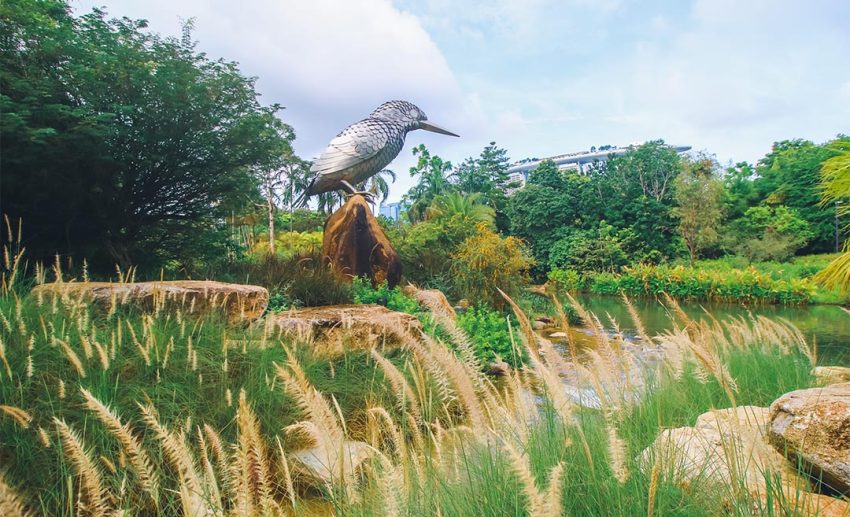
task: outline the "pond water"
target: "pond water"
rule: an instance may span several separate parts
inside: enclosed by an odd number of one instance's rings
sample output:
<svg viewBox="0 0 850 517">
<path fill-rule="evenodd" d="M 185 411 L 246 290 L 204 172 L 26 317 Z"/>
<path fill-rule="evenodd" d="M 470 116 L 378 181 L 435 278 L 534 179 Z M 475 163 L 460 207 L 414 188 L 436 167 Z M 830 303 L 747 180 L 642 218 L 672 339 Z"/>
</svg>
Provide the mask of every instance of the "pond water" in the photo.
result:
<svg viewBox="0 0 850 517">
<path fill-rule="evenodd" d="M 679 302 L 683 309 L 688 315 L 696 319 L 706 318 L 703 307 L 719 320 L 734 316 L 763 315 L 772 318 L 784 318 L 799 328 L 809 341 L 816 340 L 820 365 L 835 364 L 850 365 L 850 315 L 839 307 L 830 305 L 789 306 L 775 305 L 756 305 L 722 304 Z M 614 319 L 626 335 L 633 335 L 636 331 L 626 308 L 619 297 L 584 295 L 577 298 L 588 310 L 596 314 L 605 326 L 609 325 L 608 314 Z M 639 314 L 648 333 L 654 335 L 671 328 L 671 320 L 665 307 L 654 298 L 633 299 L 632 303 Z"/>
</svg>

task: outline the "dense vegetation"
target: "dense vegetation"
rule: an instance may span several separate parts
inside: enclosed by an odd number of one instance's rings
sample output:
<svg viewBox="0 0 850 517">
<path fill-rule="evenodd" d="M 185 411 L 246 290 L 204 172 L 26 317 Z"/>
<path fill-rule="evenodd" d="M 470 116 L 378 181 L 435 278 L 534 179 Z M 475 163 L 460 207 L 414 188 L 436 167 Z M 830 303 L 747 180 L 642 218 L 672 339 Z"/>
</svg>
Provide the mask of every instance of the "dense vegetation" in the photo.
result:
<svg viewBox="0 0 850 517">
<path fill-rule="evenodd" d="M 675 467 L 640 455 L 662 428 L 693 424 L 696 417 L 711 408 L 750 404 L 765 405 L 784 392 L 809 385 L 812 353 L 791 327 L 764 320 L 713 323 L 679 320 L 683 328 L 659 339 L 665 350 L 664 367 L 645 379 L 622 337 L 594 330 L 601 355 L 579 367 L 579 375 L 598 390 L 603 410 L 585 408 L 566 398 L 558 377 L 576 375 L 548 343 L 525 331 L 507 339 L 533 359 L 529 368 L 511 372 L 497 388 L 482 376 L 477 360 L 464 352 L 468 340 L 486 336 L 502 340 L 498 316 L 479 318 L 470 335 L 455 327 L 450 341 L 436 332 L 431 339 L 408 338 L 401 348 L 365 353 L 353 341 L 345 355 L 330 358 L 271 327 L 227 325 L 215 313 L 197 320 L 188 307 L 144 313 L 130 309 L 95 310 L 74 297 L 29 295 L 5 276 L 0 301 L 2 351 L 0 425 L 3 501 L 12 512 L 20 505 L 50 515 L 101 514 L 118 510 L 130 515 L 218 513 L 278 515 L 293 514 L 419 515 L 662 514 L 715 515 L 724 509 L 795 515 L 801 506 L 780 489 L 780 479 L 766 476 L 767 499 L 735 487 L 744 480 L 732 478 L 730 486 L 699 476 L 692 486 L 679 484 Z M 399 292 L 375 291 L 360 285 L 361 296 L 388 296 L 403 308 L 411 308 Z M 304 450 L 326 462 L 326 470 L 303 467 Z M 339 461 L 340 445 L 368 444 L 369 449 L 348 449 L 357 459 Z M 646 395 L 636 402 L 631 390 L 646 383 Z M 632 375 L 628 390 L 615 379 Z"/>
</svg>

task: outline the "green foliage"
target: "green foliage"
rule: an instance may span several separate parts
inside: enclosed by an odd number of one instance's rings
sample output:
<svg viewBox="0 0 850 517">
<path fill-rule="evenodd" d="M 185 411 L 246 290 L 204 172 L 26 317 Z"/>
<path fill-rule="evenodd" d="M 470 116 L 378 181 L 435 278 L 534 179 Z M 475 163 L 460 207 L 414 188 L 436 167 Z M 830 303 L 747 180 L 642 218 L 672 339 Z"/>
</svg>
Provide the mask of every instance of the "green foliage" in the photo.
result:
<svg viewBox="0 0 850 517">
<path fill-rule="evenodd" d="M 436 155 L 432 156 L 423 143 L 412 149 L 413 155 L 418 157 L 417 165 L 409 169 L 411 177 L 418 177 L 418 183 L 406 193 L 402 201 L 408 207 L 407 216 L 411 222 L 417 222 L 425 219 L 427 209 L 436 197 L 451 191 L 454 187 L 449 180 L 449 174 L 452 168 L 451 162 L 447 161 Z"/>
<path fill-rule="evenodd" d="M 821 196 L 819 189 L 821 164 L 828 159 L 839 154 L 838 150 L 827 145 L 817 145 L 809 141 L 799 139 L 775 143 L 770 153 L 760 160 L 756 169 L 759 177 L 753 182 L 762 202 L 771 205 L 783 205 L 795 211 L 809 226 L 809 238 L 801 250 L 804 254 L 834 251 L 834 225 L 835 207 L 820 204 Z"/>
<path fill-rule="evenodd" d="M 613 272 L 618 271 L 630 261 L 615 228 L 602 220 L 597 230 L 578 230 L 559 240 L 551 247 L 549 262 L 550 266 L 557 269 L 563 268 L 581 271 L 606 271 Z"/>
<path fill-rule="evenodd" d="M 192 271 L 200 258 L 225 257 L 226 230 L 220 222 L 234 210 L 258 198 L 257 181 L 251 172 L 269 167 L 290 147 L 293 130 L 274 116 L 279 106 L 261 106 L 252 79 L 242 76 L 235 63 L 212 59 L 197 51 L 191 39 L 191 24 L 186 24 L 182 39 L 164 38 L 146 30 L 146 22 L 122 18 L 109 20 L 101 9 L 75 19 L 67 3 L 61 0 L 4 2 L 0 27 L 0 101 L 4 115 L 0 127 L 3 210 L 15 219 L 22 218 L 30 229 L 28 247 L 38 260 L 57 253 L 88 257 L 92 267 L 111 272 L 115 263 L 156 271 L 169 259 L 177 270 Z"/>
<path fill-rule="evenodd" d="M 436 197 L 426 212 L 427 219 L 436 219 L 458 217 L 463 219 L 471 224 L 483 223 L 491 226 L 495 220 L 495 211 L 491 207 L 481 203 L 481 193 L 474 193 L 466 195 L 456 192 L 451 192 Z"/>
<path fill-rule="evenodd" d="M 385 306 L 391 310 L 411 314 L 415 314 L 419 312 L 419 306 L 417 301 L 403 293 L 400 287 L 389 288 L 387 283 L 383 282 L 375 288 L 367 277 L 355 277 L 352 282 L 352 295 L 354 303 L 363 304 L 376 304 Z"/>
<path fill-rule="evenodd" d="M 794 209 L 781 206 L 758 206 L 749 208 L 744 215 L 734 223 L 734 231 L 737 236 L 738 241 L 735 247 L 737 252 L 753 261 L 784 261 L 789 259 L 811 239 L 813 234 L 809 223 L 800 217 Z"/>
<path fill-rule="evenodd" d="M 514 343 L 520 343 L 519 335 L 514 331 L 513 344 L 508 325 L 506 316 L 483 305 L 471 306 L 465 313 L 457 315 L 457 323 L 469 336 L 475 348 L 475 355 L 485 364 L 491 363 L 498 358 L 515 367 L 522 365 L 526 360 L 524 347 L 519 346 L 515 350 Z M 519 327 L 515 320 L 512 325 L 515 330 Z"/>
<path fill-rule="evenodd" d="M 816 285 L 810 279 L 783 279 L 766 272 L 760 272 L 754 268 L 713 270 L 680 266 L 652 265 L 641 264 L 625 268 L 621 274 L 603 273 L 587 273 L 577 282 L 578 286 L 596 294 L 616 295 L 622 292 L 635 296 L 659 296 L 665 293 L 675 298 L 694 300 L 757 303 L 803 304 L 811 302 L 817 293 Z M 558 287 L 567 289 L 574 288 L 570 283 L 576 276 L 556 270 L 551 273 L 551 277 Z"/>
</svg>

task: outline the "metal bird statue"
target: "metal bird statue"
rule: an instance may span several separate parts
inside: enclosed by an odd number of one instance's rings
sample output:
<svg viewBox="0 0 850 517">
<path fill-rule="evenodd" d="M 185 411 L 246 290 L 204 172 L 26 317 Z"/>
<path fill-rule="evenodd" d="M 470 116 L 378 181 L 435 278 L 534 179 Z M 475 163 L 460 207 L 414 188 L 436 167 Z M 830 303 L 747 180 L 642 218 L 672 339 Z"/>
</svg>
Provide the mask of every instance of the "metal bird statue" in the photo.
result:
<svg viewBox="0 0 850 517">
<path fill-rule="evenodd" d="M 310 171 L 315 175 L 302 197 L 299 204 L 303 204 L 309 196 L 340 189 L 344 190 L 351 195 L 357 194 L 364 195 L 371 203 L 372 193 L 357 191 L 354 186 L 360 184 L 386 167 L 401 152 L 407 132 L 419 129 L 457 137 L 459 136 L 428 121 L 426 114 L 411 102 L 396 100 L 383 103 L 366 118 L 347 127 L 333 139 L 312 166 Z"/>
</svg>

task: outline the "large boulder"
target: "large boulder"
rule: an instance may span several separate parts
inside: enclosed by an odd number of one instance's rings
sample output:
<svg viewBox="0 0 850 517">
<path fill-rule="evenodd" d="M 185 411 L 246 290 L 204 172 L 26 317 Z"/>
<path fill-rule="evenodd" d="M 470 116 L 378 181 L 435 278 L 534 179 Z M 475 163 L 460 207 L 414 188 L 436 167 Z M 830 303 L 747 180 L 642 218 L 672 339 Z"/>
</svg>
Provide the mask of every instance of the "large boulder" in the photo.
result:
<svg viewBox="0 0 850 517">
<path fill-rule="evenodd" d="M 343 278 L 352 278 L 358 276 L 367 276 L 375 285 L 386 281 L 390 287 L 397 286 L 401 277 L 401 261 L 376 219 L 363 196 L 354 195 L 339 209 L 330 216 L 324 227 L 323 248 L 323 257 Z"/>
<path fill-rule="evenodd" d="M 643 467 L 649 469 L 656 461 L 660 462 L 663 472 L 673 472 L 676 481 L 684 486 L 694 483 L 713 483 L 725 487 L 730 496 L 743 488 L 750 492 L 753 514 L 783 515 L 789 512 L 800 516 L 837 517 L 850 515 L 850 504 L 843 500 L 811 492 L 809 480 L 799 474 L 792 463 L 769 445 L 767 437 L 770 412 L 768 408 L 752 406 L 741 407 L 710 411 L 699 416 L 694 426 L 663 430 L 652 445 L 643 451 L 641 461 Z M 772 486 L 768 490 L 767 478 Z"/>
<path fill-rule="evenodd" d="M 823 386 L 834 384 L 850 382 L 850 368 L 838 366 L 817 366 L 812 371 L 813 374 L 818 385 Z"/>
<path fill-rule="evenodd" d="M 330 357 L 337 357 L 347 349 L 361 349 L 368 350 L 376 346 L 393 347 L 403 345 L 408 339 L 418 339 L 422 331 L 422 326 L 419 320 L 409 314 L 392 311 L 380 305 L 338 305 L 298 309 L 270 315 L 266 318 L 266 324 L 270 330 L 278 330 L 288 335 L 313 343 L 314 353 Z"/>
<path fill-rule="evenodd" d="M 787 455 L 794 461 L 799 461 L 827 486 L 836 491 L 850 495 L 850 383 L 842 383 L 825 387 L 799 390 L 785 394 L 770 406 L 769 440 L 777 450 Z"/>
<path fill-rule="evenodd" d="M 64 282 L 44 284 L 34 287 L 31 296 L 42 297 L 56 296 L 69 301 L 90 303 L 107 310 L 119 305 L 133 305 L 146 310 L 166 309 L 171 310 L 179 309 L 188 314 L 202 315 L 215 310 L 223 310 L 231 322 L 255 320 L 262 315 L 266 308 L 269 296 L 268 291 L 264 287 L 210 281 L 181 280 L 175 281 L 136 282 L 130 283 L 90 282 Z"/>
<path fill-rule="evenodd" d="M 349 480 L 357 471 L 365 460 L 371 456 L 371 449 L 366 443 L 358 441 L 344 441 L 340 443 L 320 443 L 310 448 L 299 450 L 289 454 L 293 470 L 293 480 L 301 485 L 316 487 L 322 487 Z M 342 473 L 343 479 L 339 478 Z"/>
</svg>

